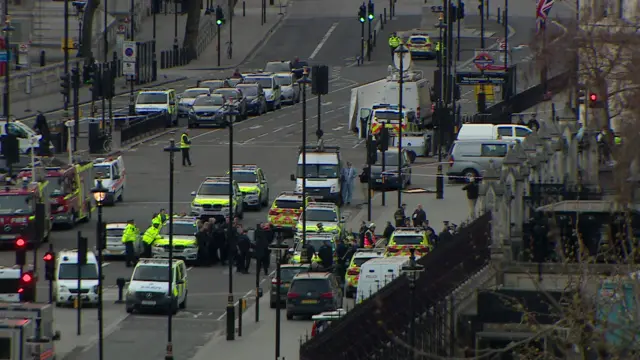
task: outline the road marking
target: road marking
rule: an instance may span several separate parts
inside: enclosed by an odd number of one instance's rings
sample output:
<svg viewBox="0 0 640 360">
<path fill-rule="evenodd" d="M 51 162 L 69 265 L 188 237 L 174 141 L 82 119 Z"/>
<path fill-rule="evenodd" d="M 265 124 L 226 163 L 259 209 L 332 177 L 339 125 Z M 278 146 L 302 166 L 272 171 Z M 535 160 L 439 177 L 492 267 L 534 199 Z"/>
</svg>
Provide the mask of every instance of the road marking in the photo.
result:
<svg viewBox="0 0 640 360">
<path fill-rule="evenodd" d="M 188 267 L 187 270 L 188 271 L 192 270 L 194 268 L 192 267 Z"/>
<path fill-rule="evenodd" d="M 260 138 L 268 135 L 268 133 L 264 133 L 266 134 L 259 135 L 258 138 Z"/>
<path fill-rule="evenodd" d="M 191 140 L 193 140 L 206 135 L 216 132 L 220 131 L 222 129 L 216 129 L 191 137 Z"/>
<path fill-rule="evenodd" d="M 333 102 L 327 102 L 320 104 L 323 106 L 327 106 L 333 104 Z"/>
<path fill-rule="evenodd" d="M 262 125 L 257 125 L 249 127 L 250 130 L 253 130 L 258 129 L 262 127 Z"/>
<path fill-rule="evenodd" d="M 274 269 L 268 276 L 263 278 L 258 285 L 258 287 L 262 287 L 261 286 L 266 280 L 270 279 L 274 276 L 275 276 L 276 271 Z M 247 292 L 244 297 L 245 298 L 251 297 L 254 293 L 255 289 Z M 226 311 L 215 320 L 219 321 L 222 320 L 226 315 Z M 234 308 L 240 302 L 238 301 L 237 300 L 234 304 Z M 256 299 L 256 301 L 260 301 L 260 299 Z"/>
<path fill-rule="evenodd" d="M 295 123 L 295 122 L 288 125 L 284 126 L 284 128 L 288 128 L 293 126 L 297 124 Z"/>
<path fill-rule="evenodd" d="M 337 127 L 332 129 L 333 131 L 337 131 L 342 129 L 345 127 L 342 126 Z"/>
<path fill-rule="evenodd" d="M 256 139 L 255 137 L 253 138 L 251 138 L 247 140 L 242 143 L 243 145 Z"/>
<path fill-rule="evenodd" d="M 280 131 L 284 129 L 284 127 L 279 127 L 281 128 L 278 128 L 272 131 L 272 133 L 275 133 Z"/>
<path fill-rule="evenodd" d="M 333 23 L 333 24 L 322 39 L 313 52 L 309 57 L 310 60 L 315 58 L 315 57 L 319 52 L 333 32 L 338 25 L 338 23 Z"/>
<path fill-rule="evenodd" d="M 358 143 L 353 146 L 354 150 L 356 148 L 364 142 L 364 139 L 360 139 L 362 140 L 358 141 Z"/>
<path fill-rule="evenodd" d="M 286 116 L 288 114 L 282 114 L 278 116 L 276 117 L 278 118 L 282 118 Z"/>
<path fill-rule="evenodd" d="M 111 264 L 108 262 L 103 262 L 102 265 L 102 267 L 106 267 Z"/>
</svg>

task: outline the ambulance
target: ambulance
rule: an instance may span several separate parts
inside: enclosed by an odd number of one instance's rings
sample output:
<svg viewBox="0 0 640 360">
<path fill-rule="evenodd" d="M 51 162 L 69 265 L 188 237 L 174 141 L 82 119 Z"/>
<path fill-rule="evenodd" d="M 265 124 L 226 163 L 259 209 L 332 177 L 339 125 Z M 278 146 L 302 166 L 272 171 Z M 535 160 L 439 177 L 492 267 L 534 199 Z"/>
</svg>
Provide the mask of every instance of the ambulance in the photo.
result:
<svg viewBox="0 0 640 360">
<path fill-rule="evenodd" d="M 125 167 L 122 155 L 116 157 L 102 158 L 95 159 L 93 163 L 95 178 L 95 185 L 97 186 L 98 179 L 102 181 L 102 186 L 109 190 L 105 199 L 104 203 L 113 205 L 118 201 L 123 201 L 124 197 L 124 192 L 126 185 L 126 174 Z"/>
</svg>

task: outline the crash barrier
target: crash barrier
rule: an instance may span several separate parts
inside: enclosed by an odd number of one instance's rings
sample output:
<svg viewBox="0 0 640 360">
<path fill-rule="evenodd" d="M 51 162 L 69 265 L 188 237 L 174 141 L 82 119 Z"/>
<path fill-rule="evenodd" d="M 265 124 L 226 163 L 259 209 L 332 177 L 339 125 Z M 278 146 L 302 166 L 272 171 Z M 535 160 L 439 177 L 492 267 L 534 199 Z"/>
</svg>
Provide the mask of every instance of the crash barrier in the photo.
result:
<svg viewBox="0 0 640 360">
<path fill-rule="evenodd" d="M 411 297 L 410 280 L 404 275 L 390 282 L 371 297 L 356 306 L 342 318 L 331 323 L 330 327 L 313 338 L 301 344 L 300 353 L 300 360 L 313 360 L 336 359 L 343 360 L 366 359 L 406 359 L 411 358 L 409 334 L 410 319 L 415 319 L 415 349 L 440 356 L 456 356 L 453 352 L 456 336 L 451 320 L 454 309 L 447 298 L 471 277 L 483 270 L 490 260 L 491 226 L 491 213 L 486 213 L 469 224 L 461 227 L 451 240 L 440 244 L 429 254 L 417 261 L 426 269 L 415 281 L 413 306 L 409 306 Z"/>
<path fill-rule="evenodd" d="M 139 139 L 142 137 L 147 136 L 151 133 L 164 129 L 170 124 L 170 115 L 166 112 L 160 112 L 152 114 L 146 116 L 142 119 L 135 122 L 131 122 L 127 125 L 121 128 L 121 141 L 123 145 Z"/>
</svg>

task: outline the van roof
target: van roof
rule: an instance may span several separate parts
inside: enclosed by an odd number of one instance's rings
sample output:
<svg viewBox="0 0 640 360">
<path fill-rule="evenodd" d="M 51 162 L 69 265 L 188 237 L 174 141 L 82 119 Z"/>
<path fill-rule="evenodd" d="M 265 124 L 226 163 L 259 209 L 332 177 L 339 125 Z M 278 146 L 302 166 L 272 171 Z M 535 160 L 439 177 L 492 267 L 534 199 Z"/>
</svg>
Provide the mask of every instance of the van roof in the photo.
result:
<svg viewBox="0 0 640 360">
<path fill-rule="evenodd" d="M 337 165 L 339 162 L 339 157 L 337 153 L 326 153 L 310 152 L 306 152 L 306 164 L 324 164 Z M 302 154 L 299 155 L 298 163 L 301 164 L 302 162 Z"/>
<path fill-rule="evenodd" d="M 391 265 L 402 264 L 408 261 L 409 261 L 410 257 L 408 256 L 395 256 L 391 257 L 387 257 L 375 258 L 367 262 L 362 266 L 369 265 L 384 265 L 388 264 Z"/>
<path fill-rule="evenodd" d="M 136 266 L 158 266 L 167 267 L 169 263 L 169 259 L 149 258 L 140 258 Z M 173 266 L 183 263 L 183 260 L 177 259 L 173 259 Z"/>
<path fill-rule="evenodd" d="M 57 257 L 60 263 L 67 263 L 78 264 L 78 249 L 73 249 L 71 250 L 64 250 L 59 252 Z M 97 259 L 95 255 L 92 251 L 87 251 L 87 263 L 97 263 Z"/>
</svg>

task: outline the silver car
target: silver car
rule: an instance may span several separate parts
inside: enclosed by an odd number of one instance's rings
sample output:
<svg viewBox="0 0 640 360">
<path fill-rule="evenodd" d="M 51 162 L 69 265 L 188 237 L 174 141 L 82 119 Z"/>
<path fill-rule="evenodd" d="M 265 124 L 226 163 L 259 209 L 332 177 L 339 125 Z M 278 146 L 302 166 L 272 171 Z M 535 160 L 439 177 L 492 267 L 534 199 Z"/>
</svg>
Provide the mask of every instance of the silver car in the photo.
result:
<svg viewBox="0 0 640 360">
<path fill-rule="evenodd" d="M 516 140 L 456 140 L 448 157 L 449 167 L 447 171 L 447 175 L 451 181 L 461 181 L 468 182 L 470 178 L 481 178 L 483 173 L 490 167 L 491 160 L 497 166 L 501 166 L 502 162 L 508 151 L 510 145 L 515 144 Z"/>
<path fill-rule="evenodd" d="M 125 246 L 122 242 L 122 235 L 128 223 L 106 223 L 106 246 L 103 251 L 104 257 L 116 256 L 120 257 L 125 255 Z M 142 235 L 138 234 L 136 241 L 134 243 L 134 251 L 136 255 L 142 254 L 143 250 L 142 239 Z"/>
<path fill-rule="evenodd" d="M 226 124 L 227 120 L 225 117 L 225 104 L 226 102 L 224 96 L 216 94 L 211 95 L 206 95 L 198 97 L 191 108 L 188 118 L 188 127 L 190 128 L 205 125 L 222 126 Z"/>
<path fill-rule="evenodd" d="M 288 104 L 292 105 L 299 102 L 301 93 L 300 88 L 300 84 L 294 80 L 295 75 L 292 73 L 279 73 L 275 75 L 276 84 L 280 85 L 281 91 L 281 103 Z"/>
<path fill-rule="evenodd" d="M 188 116 L 191 107 L 195 101 L 196 98 L 201 95 L 207 95 L 211 93 L 210 88 L 206 87 L 200 88 L 191 88 L 186 90 L 180 95 L 178 95 L 179 102 L 178 103 L 178 117 L 184 117 Z"/>
</svg>

